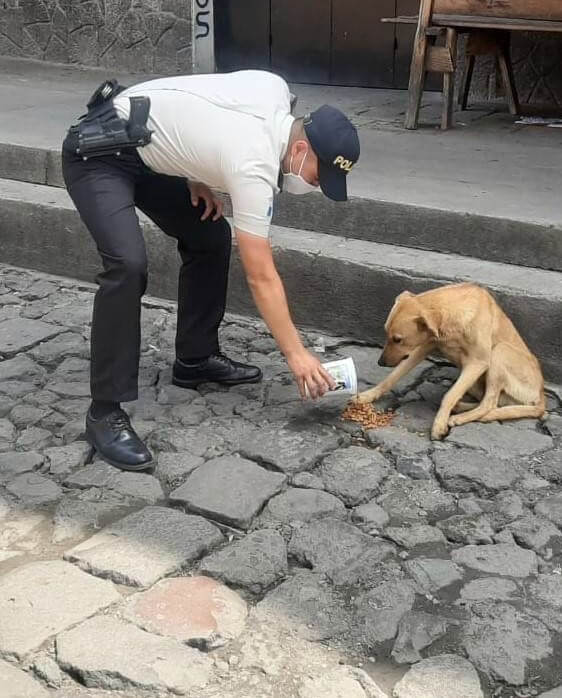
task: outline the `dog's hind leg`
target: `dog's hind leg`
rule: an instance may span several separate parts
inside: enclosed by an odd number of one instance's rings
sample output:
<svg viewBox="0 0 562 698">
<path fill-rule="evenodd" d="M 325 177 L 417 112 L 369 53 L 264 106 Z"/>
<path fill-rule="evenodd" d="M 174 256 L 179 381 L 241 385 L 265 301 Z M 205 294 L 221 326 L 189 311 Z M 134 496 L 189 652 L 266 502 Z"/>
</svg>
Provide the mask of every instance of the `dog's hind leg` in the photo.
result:
<svg viewBox="0 0 562 698">
<path fill-rule="evenodd" d="M 478 406 L 463 413 L 451 416 L 448 422 L 449 427 L 459 426 L 474 421 L 482 421 L 483 417 L 496 408 L 501 390 L 491 387 L 486 393 L 482 401 Z"/>
<path fill-rule="evenodd" d="M 501 343 L 494 348 L 490 369 L 487 375 L 487 391 L 480 407 L 457 418 L 452 419 L 456 425 L 466 423 L 467 418 L 485 422 L 527 418 L 542 418 L 545 412 L 545 406 L 544 393 L 541 388 L 541 375 L 536 376 L 529 368 L 533 370 L 532 364 L 526 371 L 525 357 L 522 352 L 506 343 Z M 488 387 L 505 395 L 508 402 L 521 404 L 505 404 L 501 406 L 498 393 L 498 400 L 494 402 L 488 398 Z M 484 414 L 481 408 L 485 404 L 489 408 Z M 534 386 L 533 379 L 540 384 Z"/>
<path fill-rule="evenodd" d="M 534 418 L 538 419 L 542 417 L 544 413 L 544 406 L 520 405 L 508 405 L 510 406 L 498 407 L 491 410 L 478 420 L 484 422 L 498 421 L 514 419 L 530 418 Z"/>
<path fill-rule="evenodd" d="M 474 409 L 479 403 L 475 401 L 459 401 L 452 410 L 452 414 L 457 414 L 469 411 Z"/>
</svg>

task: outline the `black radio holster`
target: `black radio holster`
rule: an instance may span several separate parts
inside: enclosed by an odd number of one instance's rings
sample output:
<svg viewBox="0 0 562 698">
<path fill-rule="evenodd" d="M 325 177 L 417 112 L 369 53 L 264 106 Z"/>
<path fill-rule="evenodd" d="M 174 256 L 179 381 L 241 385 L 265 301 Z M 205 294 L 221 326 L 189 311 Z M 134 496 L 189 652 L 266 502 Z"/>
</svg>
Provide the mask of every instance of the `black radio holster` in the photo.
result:
<svg viewBox="0 0 562 698">
<path fill-rule="evenodd" d="M 130 97 L 130 115 L 128 121 L 119 117 L 113 105 L 113 99 L 127 88 L 118 84 L 116 80 L 108 80 L 98 87 L 87 104 L 87 113 L 79 117 L 79 122 L 70 127 L 63 145 L 64 149 L 75 153 L 85 159 L 106 155 L 119 155 L 123 149 L 140 147 L 150 143 L 152 133 L 146 126 L 150 108 L 150 98 L 143 96 Z"/>
</svg>

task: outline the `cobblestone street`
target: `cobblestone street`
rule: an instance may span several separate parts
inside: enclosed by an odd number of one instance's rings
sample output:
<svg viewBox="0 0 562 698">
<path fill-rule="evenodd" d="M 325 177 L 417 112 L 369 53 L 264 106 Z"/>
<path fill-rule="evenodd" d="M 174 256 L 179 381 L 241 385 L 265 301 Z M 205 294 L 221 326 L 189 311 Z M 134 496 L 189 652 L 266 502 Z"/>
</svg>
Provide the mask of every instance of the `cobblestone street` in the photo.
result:
<svg viewBox="0 0 562 698">
<path fill-rule="evenodd" d="M 228 389 L 210 383 L 195 391 L 175 388 L 170 381 L 175 329 L 175 305 L 147 297 L 144 302 L 140 400 L 125 406 L 138 432 L 154 452 L 156 464 L 151 474 L 127 473 L 90 458 L 82 430 L 89 401 L 89 328 L 94 286 L 0 265 L 0 682 L 2 698 L 139 698 L 182 694 L 194 698 L 514 698 L 562 698 L 562 388 L 548 386 L 548 420 L 469 425 L 455 428 L 443 443 L 431 442 L 428 434 L 437 406 L 458 372 L 447 365 L 424 361 L 378 409 L 396 409 L 393 425 L 363 432 L 357 424 L 341 421 L 342 398 L 328 398 L 313 404 L 301 402 L 287 367 L 265 327 L 256 320 L 229 315 L 222 329 L 222 350 L 233 358 L 260 365 L 265 382 Z M 377 383 L 389 370 L 378 366 L 379 349 L 308 331 L 307 344 L 327 360 L 353 355 L 362 387 Z"/>
</svg>

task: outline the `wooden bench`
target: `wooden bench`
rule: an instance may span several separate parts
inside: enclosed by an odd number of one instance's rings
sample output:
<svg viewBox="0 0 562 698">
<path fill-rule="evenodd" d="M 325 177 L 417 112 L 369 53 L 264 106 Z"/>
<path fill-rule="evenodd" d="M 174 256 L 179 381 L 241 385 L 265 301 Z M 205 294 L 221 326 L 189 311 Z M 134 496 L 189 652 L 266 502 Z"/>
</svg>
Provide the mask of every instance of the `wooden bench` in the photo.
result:
<svg viewBox="0 0 562 698">
<path fill-rule="evenodd" d="M 427 72 L 443 73 L 443 108 L 441 126 L 445 130 L 452 125 L 455 84 L 454 80 L 457 63 L 457 41 L 459 33 L 469 33 L 466 49 L 467 55 L 461 88 L 459 92 L 459 102 L 462 108 L 466 108 L 476 56 L 487 54 L 495 55 L 498 63 L 510 113 L 516 114 L 520 111 L 510 55 L 510 37 L 512 31 L 562 32 L 562 0 L 421 0 L 419 16 L 386 18 L 381 21 L 403 24 L 417 24 L 412 56 L 409 84 L 409 100 L 405 123 L 407 129 L 417 128 L 421 100 Z M 435 45 L 435 33 L 445 34 L 444 46 Z"/>
</svg>

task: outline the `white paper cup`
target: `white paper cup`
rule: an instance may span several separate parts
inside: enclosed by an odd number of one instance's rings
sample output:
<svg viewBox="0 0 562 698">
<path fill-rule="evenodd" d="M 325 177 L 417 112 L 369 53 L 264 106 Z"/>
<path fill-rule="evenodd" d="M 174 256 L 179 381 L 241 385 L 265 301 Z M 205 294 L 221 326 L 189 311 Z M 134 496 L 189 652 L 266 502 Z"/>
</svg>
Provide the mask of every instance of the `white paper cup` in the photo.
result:
<svg viewBox="0 0 562 698">
<path fill-rule="evenodd" d="M 322 364 L 328 373 L 332 376 L 336 383 L 336 388 L 325 393 L 324 397 L 340 395 L 357 395 L 357 375 L 353 359 L 350 357 Z M 305 384 L 305 389 L 308 396 L 308 390 Z"/>
</svg>

